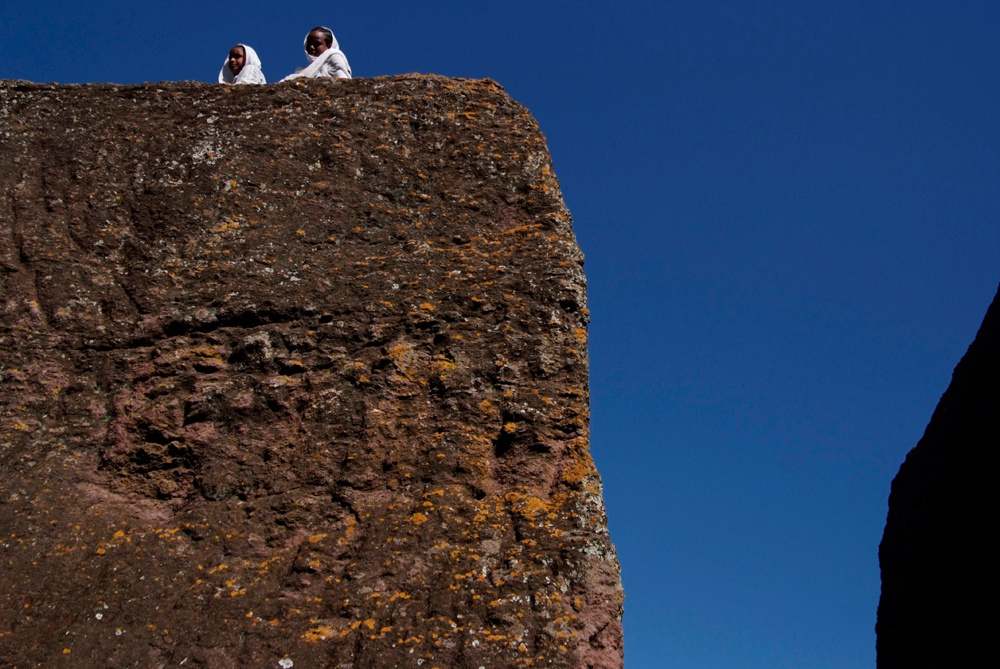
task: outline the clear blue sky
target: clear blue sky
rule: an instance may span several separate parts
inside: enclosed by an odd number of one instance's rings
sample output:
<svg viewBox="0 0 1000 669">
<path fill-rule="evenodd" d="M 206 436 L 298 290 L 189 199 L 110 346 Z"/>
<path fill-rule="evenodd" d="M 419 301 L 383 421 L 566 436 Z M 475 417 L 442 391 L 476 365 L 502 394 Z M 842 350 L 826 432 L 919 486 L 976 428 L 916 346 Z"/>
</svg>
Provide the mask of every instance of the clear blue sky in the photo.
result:
<svg viewBox="0 0 1000 669">
<path fill-rule="evenodd" d="M 604 479 L 611 530 L 624 569 L 627 668 L 796 669 L 873 667 L 879 579 L 877 556 L 891 478 L 924 429 L 956 363 L 971 342 L 1000 279 L 1000 2 L 852 1 L 827 2 L 686 0 L 682 2 L 421 2 L 313 3 L 229 2 L 5 2 L 0 5 L 0 77 L 62 82 L 214 81 L 229 46 L 241 40 L 256 48 L 272 81 L 305 63 L 301 39 L 313 24 L 330 25 L 359 77 L 415 72 L 495 79 L 534 113 L 546 135 L 586 261 L 593 321 L 591 330 L 592 450 Z"/>
</svg>

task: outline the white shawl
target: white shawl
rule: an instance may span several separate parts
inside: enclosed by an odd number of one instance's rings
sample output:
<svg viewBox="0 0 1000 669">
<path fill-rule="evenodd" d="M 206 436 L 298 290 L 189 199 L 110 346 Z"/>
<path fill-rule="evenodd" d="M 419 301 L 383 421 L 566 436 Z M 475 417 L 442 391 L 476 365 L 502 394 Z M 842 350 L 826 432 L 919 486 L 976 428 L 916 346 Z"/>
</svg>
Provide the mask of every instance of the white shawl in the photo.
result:
<svg viewBox="0 0 1000 669">
<path fill-rule="evenodd" d="M 262 65 L 260 60 L 254 49 L 244 44 L 238 44 L 245 50 L 245 62 L 243 67 L 238 74 L 234 76 L 228 65 L 228 55 L 219 74 L 219 83 L 234 84 L 265 84 L 266 81 L 261 69 Z"/>
<path fill-rule="evenodd" d="M 339 48 L 335 35 L 332 39 L 332 43 L 329 48 L 317 57 L 305 52 L 311 64 L 304 68 L 298 68 L 295 73 L 285 77 L 282 81 L 286 81 L 301 78 L 320 78 L 325 77 L 350 79 L 352 75 L 350 66 L 345 55 Z M 308 40 L 308 33 L 304 41 L 304 50 Z"/>
</svg>

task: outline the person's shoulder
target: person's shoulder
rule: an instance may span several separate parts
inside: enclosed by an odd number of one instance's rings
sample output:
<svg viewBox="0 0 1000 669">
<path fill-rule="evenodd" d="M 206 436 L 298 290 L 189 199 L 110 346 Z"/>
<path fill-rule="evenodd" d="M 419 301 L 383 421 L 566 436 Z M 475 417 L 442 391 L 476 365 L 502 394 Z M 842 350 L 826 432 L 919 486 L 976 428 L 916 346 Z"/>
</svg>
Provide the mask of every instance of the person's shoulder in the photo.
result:
<svg viewBox="0 0 1000 669">
<path fill-rule="evenodd" d="M 325 67 L 329 69 L 343 70 L 347 72 L 348 66 L 346 56 L 340 51 L 338 50 L 325 60 Z"/>
</svg>

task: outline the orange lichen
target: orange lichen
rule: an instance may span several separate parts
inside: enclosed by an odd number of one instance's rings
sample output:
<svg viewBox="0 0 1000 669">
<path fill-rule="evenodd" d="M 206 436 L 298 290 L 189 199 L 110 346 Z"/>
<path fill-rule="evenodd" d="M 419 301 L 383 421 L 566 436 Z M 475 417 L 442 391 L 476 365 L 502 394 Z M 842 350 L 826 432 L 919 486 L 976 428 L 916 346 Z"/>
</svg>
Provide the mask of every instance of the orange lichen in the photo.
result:
<svg viewBox="0 0 1000 669">
<path fill-rule="evenodd" d="M 562 471 L 561 479 L 568 484 L 573 485 L 578 485 L 586 478 L 594 474 L 594 470 L 592 462 L 589 457 L 583 458 L 582 457 L 575 460 Z"/>
</svg>

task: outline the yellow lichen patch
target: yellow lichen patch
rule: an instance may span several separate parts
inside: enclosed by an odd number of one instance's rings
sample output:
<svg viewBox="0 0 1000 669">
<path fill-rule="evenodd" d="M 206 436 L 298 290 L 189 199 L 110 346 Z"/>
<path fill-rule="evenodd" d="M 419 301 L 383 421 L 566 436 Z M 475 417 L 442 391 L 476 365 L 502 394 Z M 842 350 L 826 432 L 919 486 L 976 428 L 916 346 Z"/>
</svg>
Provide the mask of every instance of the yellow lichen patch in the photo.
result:
<svg viewBox="0 0 1000 669">
<path fill-rule="evenodd" d="M 306 631 L 300 638 L 310 643 L 314 643 L 332 638 L 334 636 L 340 636 L 340 634 L 331 629 L 331 627 L 327 625 L 320 625 Z M 277 623 L 277 619 L 271 622 L 271 623 Z M 271 626 L 276 626 L 275 624 Z"/>
<path fill-rule="evenodd" d="M 412 346 L 402 344 L 393 347 L 388 354 L 391 359 L 395 362 L 395 366 L 398 372 L 404 376 L 395 376 L 396 381 L 404 382 L 414 380 L 418 375 L 417 365 L 418 361 L 418 355 Z"/>
<path fill-rule="evenodd" d="M 357 522 L 355 519 L 352 518 L 347 521 L 347 526 L 344 537 L 339 537 L 337 541 L 340 543 L 346 543 L 356 528 Z"/>
<path fill-rule="evenodd" d="M 514 512 L 530 520 L 534 519 L 538 514 L 549 512 L 553 507 L 557 507 L 560 500 L 554 498 L 552 502 L 547 502 L 533 495 L 527 495 L 516 492 L 512 492 L 505 495 L 505 500 L 512 505 Z"/>
<path fill-rule="evenodd" d="M 446 373 L 457 368 L 455 363 L 445 360 L 437 360 L 432 362 L 430 366 L 433 373 L 443 379 L 446 375 Z"/>
<path fill-rule="evenodd" d="M 307 542 L 314 544 L 319 542 L 323 539 L 328 535 L 324 533 L 320 533 L 322 534 L 317 534 L 309 537 Z"/>
<path fill-rule="evenodd" d="M 212 230 L 212 231 L 217 233 L 226 232 L 238 229 L 240 225 L 239 221 L 234 220 L 230 221 L 221 223 L 218 227 Z"/>
<path fill-rule="evenodd" d="M 505 236 L 522 233 L 537 231 L 542 228 L 542 224 L 528 224 L 512 228 L 509 230 L 502 232 L 501 235 Z"/>
<path fill-rule="evenodd" d="M 535 515 L 543 511 L 547 511 L 549 507 L 547 503 L 537 497 L 532 496 L 526 498 L 524 501 L 524 511 L 526 514 Z"/>
<path fill-rule="evenodd" d="M 411 515 L 407 522 L 413 523 L 416 527 L 428 521 L 430 519 L 425 515 L 419 512 Z"/>
<path fill-rule="evenodd" d="M 283 559 L 279 556 L 274 556 L 263 561 L 258 564 L 258 574 L 263 574 L 267 573 L 269 566 L 274 562 Z"/>
<path fill-rule="evenodd" d="M 154 532 L 159 538 L 165 540 L 169 540 L 174 539 L 174 535 L 175 535 L 180 531 L 180 527 L 176 527 L 168 530 L 156 529 Z M 185 525 L 190 527 L 190 524 Z"/>
<path fill-rule="evenodd" d="M 562 471 L 561 478 L 565 483 L 572 485 L 578 485 L 585 479 L 595 473 L 590 457 L 581 457 L 573 462 Z"/>
</svg>

